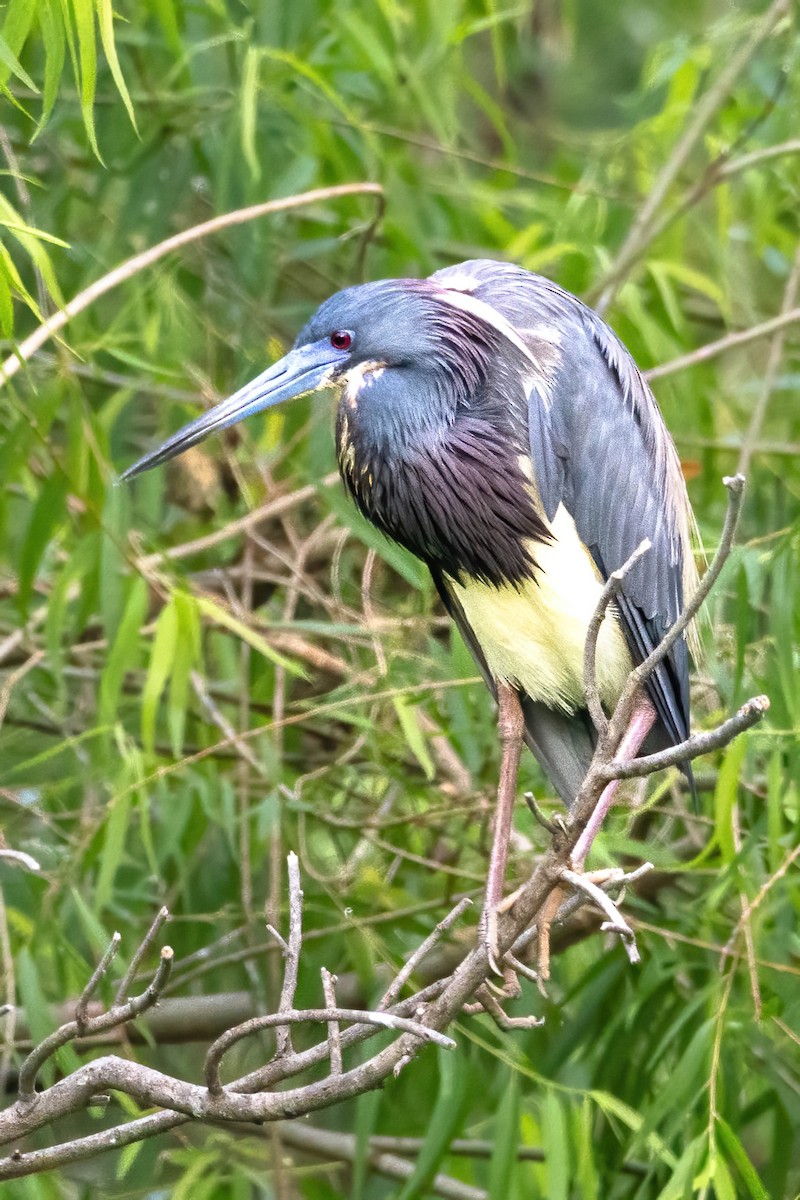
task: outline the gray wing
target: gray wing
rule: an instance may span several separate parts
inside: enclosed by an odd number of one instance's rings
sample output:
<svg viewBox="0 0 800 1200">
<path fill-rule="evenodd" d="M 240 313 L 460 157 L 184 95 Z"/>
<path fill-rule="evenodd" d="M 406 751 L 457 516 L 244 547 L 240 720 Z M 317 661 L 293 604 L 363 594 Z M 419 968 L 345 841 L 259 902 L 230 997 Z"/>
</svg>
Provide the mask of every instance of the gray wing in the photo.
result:
<svg viewBox="0 0 800 1200">
<path fill-rule="evenodd" d="M 561 503 L 571 515 L 603 578 L 622 566 L 646 536 L 653 547 L 625 577 L 619 601 L 621 621 L 632 656 L 638 663 L 650 652 L 682 610 L 684 582 L 694 570 L 690 539 L 691 515 L 679 461 L 654 397 L 625 347 L 602 320 L 576 298 L 549 281 L 508 264 L 477 260 L 438 273 L 434 278 L 491 306 L 508 321 L 530 354 L 525 383 L 530 449 L 535 478 L 546 514 L 551 520 Z M 688 651 L 682 638 L 651 679 L 647 689 L 659 715 L 663 742 L 674 744 L 686 738 L 689 728 Z"/>
</svg>

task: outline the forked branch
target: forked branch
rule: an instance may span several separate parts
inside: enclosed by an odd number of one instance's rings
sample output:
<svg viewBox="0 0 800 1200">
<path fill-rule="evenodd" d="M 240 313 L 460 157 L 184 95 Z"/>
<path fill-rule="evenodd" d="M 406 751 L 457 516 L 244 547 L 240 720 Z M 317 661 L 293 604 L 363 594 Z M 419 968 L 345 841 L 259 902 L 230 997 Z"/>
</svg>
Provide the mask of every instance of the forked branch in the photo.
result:
<svg viewBox="0 0 800 1200">
<path fill-rule="evenodd" d="M 166 946 L 150 986 L 139 997 L 125 998 L 136 969 L 156 938 L 167 915 L 162 909 L 132 960 L 109 1011 L 90 1017 L 88 1005 L 116 953 L 117 938 L 111 943 L 78 1002 L 75 1019 L 54 1032 L 32 1051 L 20 1069 L 18 1099 L 0 1114 L 0 1144 L 15 1147 L 0 1163 L 0 1182 L 73 1162 L 156 1135 L 192 1120 L 223 1122 L 269 1122 L 304 1115 L 374 1089 L 406 1066 L 428 1042 L 453 1049 L 456 1043 L 444 1032 L 477 994 L 500 1022 L 534 1024 L 536 1018 L 508 1018 L 493 1001 L 487 950 L 482 938 L 447 978 L 401 999 L 419 963 L 463 915 L 469 903 L 461 900 L 398 972 L 375 1012 L 336 1005 L 333 976 L 323 972 L 323 1007 L 303 1010 L 294 1007 L 302 944 L 302 894 L 298 861 L 293 854 L 289 862 L 289 937 L 273 932 L 284 952 L 284 980 L 277 1012 L 250 1019 L 225 1032 L 208 1050 L 204 1084 L 179 1079 L 136 1062 L 111 1055 L 92 1060 L 40 1092 L 35 1089 L 41 1066 L 65 1043 L 124 1024 L 157 1002 L 169 976 L 173 952 Z M 537 934 L 541 946 L 549 924 L 590 903 L 605 917 L 604 929 L 618 934 L 632 962 L 638 958 L 633 927 L 620 913 L 621 891 L 650 864 L 625 875 L 619 870 L 588 877 L 574 867 L 573 852 L 608 781 L 648 774 L 723 745 L 762 717 L 768 706 L 766 697 L 756 697 L 716 729 L 698 733 L 673 750 L 627 762 L 618 760 L 615 733 L 622 720 L 620 706 L 607 724 L 597 699 L 592 712 L 600 734 L 598 752 L 567 820 L 552 824 L 551 843 L 497 924 L 499 954 L 510 953 L 509 963 L 540 987 L 540 982 L 520 957 Z M 29 1133 L 89 1107 L 97 1093 L 122 1092 L 142 1105 L 161 1110 L 110 1129 L 37 1151 L 18 1145 Z M 654 655 L 632 674 L 620 705 L 640 688 L 649 671 L 683 632 L 717 578 L 732 546 L 744 480 L 729 480 L 729 509 L 719 550 L 699 590 Z M 219 1071 L 229 1049 L 254 1032 L 275 1028 L 275 1052 L 260 1069 L 225 1085 Z M 605 612 L 620 582 L 610 580 L 592 626 L 593 643 L 586 652 L 587 695 L 595 695 L 594 662 L 596 639 Z M 300 1023 L 323 1026 L 324 1036 L 305 1051 L 294 1050 L 289 1030 Z M 389 1041 L 364 1060 L 348 1066 L 350 1047 L 381 1035 Z M 325 1076 L 289 1086 L 289 1081 L 327 1063 Z"/>
</svg>

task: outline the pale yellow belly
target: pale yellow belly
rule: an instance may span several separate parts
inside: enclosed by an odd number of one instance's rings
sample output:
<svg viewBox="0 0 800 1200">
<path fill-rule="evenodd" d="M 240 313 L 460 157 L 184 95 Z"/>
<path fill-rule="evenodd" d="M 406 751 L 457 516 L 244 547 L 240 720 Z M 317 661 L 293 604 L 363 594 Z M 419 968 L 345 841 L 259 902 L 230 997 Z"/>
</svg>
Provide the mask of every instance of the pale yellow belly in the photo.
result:
<svg viewBox="0 0 800 1200">
<path fill-rule="evenodd" d="M 603 586 L 593 562 L 579 539 L 572 519 L 562 505 L 552 521 L 553 543 L 532 545 L 532 554 L 538 567 L 535 579 L 526 581 L 518 588 L 493 586 L 472 581 L 465 584 L 448 581 L 485 656 L 490 671 L 497 680 L 519 685 L 533 699 L 569 712 L 584 704 L 583 659 L 586 634 Z M 602 701 L 608 706 L 615 704 L 632 664 L 616 612 L 609 610 L 601 628 L 597 646 L 597 679 Z"/>
</svg>

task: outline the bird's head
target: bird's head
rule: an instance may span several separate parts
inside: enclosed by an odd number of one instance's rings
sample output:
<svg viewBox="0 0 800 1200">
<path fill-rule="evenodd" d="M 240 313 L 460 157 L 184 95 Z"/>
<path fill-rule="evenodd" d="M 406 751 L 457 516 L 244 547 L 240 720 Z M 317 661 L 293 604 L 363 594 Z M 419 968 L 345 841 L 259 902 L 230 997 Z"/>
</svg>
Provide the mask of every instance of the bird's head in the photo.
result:
<svg viewBox="0 0 800 1200">
<path fill-rule="evenodd" d="M 469 403 L 484 381 L 499 332 L 468 300 L 453 302 L 441 286 L 429 280 L 389 280 L 347 288 L 326 300 L 302 330 L 290 352 L 234 394 L 188 424 L 125 471 L 121 478 L 125 481 L 180 454 L 210 434 L 281 403 L 326 388 L 333 387 L 356 409 L 361 391 L 368 392 L 371 424 L 398 433 L 453 421 L 458 403 Z M 381 388 L 372 386 L 380 378 Z"/>
</svg>

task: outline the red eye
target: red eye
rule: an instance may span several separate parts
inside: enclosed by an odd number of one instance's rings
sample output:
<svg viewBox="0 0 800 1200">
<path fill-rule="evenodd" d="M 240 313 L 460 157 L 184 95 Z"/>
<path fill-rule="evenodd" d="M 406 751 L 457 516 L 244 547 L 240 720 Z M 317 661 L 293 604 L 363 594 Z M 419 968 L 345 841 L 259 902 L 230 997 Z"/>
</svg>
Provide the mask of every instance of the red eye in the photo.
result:
<svg viewBox="0 0 800 1200">
<path fill-rule="evenodd" d="M 347 331 L 335 331 L 330 336 L 330 342 L 332 347 L 340 351 L 346 351 L 351 347 L 353 338 L 351 333 Z"/>
</svg>

